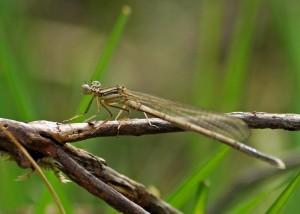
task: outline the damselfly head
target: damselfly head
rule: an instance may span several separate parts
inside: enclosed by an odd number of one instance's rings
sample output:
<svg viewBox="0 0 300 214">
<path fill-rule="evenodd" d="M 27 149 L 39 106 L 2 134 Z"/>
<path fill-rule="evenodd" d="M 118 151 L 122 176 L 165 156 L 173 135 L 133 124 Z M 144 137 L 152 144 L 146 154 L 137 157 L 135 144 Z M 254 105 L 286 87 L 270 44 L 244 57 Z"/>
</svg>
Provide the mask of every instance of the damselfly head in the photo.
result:
<svg viewBox="0 0 300 214">
<path fill-rule="evenodd" d="M 86 83 L 82 85 L 82 92 L 84 95 L 88 95 L 100 89 L 101 85 L 100 82 L 96 81 L 93 81 L 90 85 Z"/>
</svg>

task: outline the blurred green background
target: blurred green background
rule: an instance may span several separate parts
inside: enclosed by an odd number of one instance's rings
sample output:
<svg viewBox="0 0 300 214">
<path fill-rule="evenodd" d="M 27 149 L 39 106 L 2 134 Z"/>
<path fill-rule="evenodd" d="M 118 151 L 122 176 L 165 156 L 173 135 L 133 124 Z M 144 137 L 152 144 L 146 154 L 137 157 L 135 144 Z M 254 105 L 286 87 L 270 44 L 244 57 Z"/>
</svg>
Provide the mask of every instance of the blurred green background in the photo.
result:
<svg viewBox="0 0 300 214">
<path fill-rule="evenodd" d="M 62 121 L 76 114 L 82 99 L 81 83 L 90 81 L 94 76 L 105 86 L 121 84 L 132 90 L 150 93 L 177 101 L 225 112 L 238 111 L 260 111 L 286 113 L 290 112 L 298 113 L 300 109 L 299 97 L 300 89 L 300 2 L 295 0 L 276 0 L 262 1 L 258 0 L 228 1 L 207 0 L 197 1 L 49 1 L 29 1 L 0 1 L 0 117 L 24 121 L 43 120 Z M 74 144 L 107 160 L 109 166 L 148 187 L 154 186 L 165 200 L 169 199 L 173 205 L 186 213 L 201 213 L 195 208 L 199 197 L 205 195 L 203 204 L 209 208 L 216 206 L 217 199 L 235 179 L 252 167 L 261 166 L 267 169 L 272 167 L 232 150 L 226 153 L 205 179 L 207 195 L 201 193 L 201 180 L 196 182 L 199 187 L 187 193 L 179 203 L 175 203 L 174 194 L 180 190 L 181 184 L 188 184 L 213 158 L 215 154 L 223 154 L 219 143 L 193 133 L 171 133 L 152 136 L 99 138 Z M 14 164 L 0 159 L 0 213 L 56 213 L 57 209 L 39 177 L 35 175 L 23 182 L 15 182 L 16 177 L 26 171 Z M 275 175 L 270 179 L 245 192 L 232 202 L 226 212 L 230 213 L 248 200 L 261 197 L 263 193 L 270 192 L 251 209 L 253 213 L 264 213 L 271 205 L 296 172 L 288 169 L 280 175 Z M 115 213 L 107 205 L 74 184 L 60 184 L 51 173 L 47 173 L 61 197 L 68 213 Z M 247 143 L 268 153 L 283 157 L 287 156 L 299 146 L 299 133 L 280 130 L 253 130 L 250 138 Z M 282 209 L 282 213 L 296 213 L 300 194 L 300 188 L 296 188 L 291 197 Z M 126 3 L 131 9 L 131 15 L 126 18 L 128 22 L 118 22 L 122 8 Z M 139 114 L 134 114 L 130 117 L 144 117 Z"/>
</svg>

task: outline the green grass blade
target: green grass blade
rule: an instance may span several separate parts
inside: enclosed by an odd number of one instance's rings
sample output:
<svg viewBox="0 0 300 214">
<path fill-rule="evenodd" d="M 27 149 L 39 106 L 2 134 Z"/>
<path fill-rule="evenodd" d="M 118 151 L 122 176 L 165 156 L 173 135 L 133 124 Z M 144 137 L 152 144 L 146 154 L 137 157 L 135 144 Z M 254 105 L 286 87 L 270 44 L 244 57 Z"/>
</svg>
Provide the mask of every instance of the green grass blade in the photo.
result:
<svg viewBox="0 0 300 214">
<path fill-rule="evenodd" d="M 224 106 L 226 111 L 232 111 L 239 106 L 236 106 L 242 96 L 243 86 L 244 85 L 247 71 L 247 64 L 250 52 L 253 39 L 252 37 L 254 30 L 255 22 L 257 15 L 258 9 L 260 4 L 260 0 L 246 0 L 241 2 L 241 7 L 240 14 L 237 18 L 238 22 L 236 24 L 236 31 L 233 37 L 229 55 L 226 63 L 227 63 L 225 70 L 224 84 L 223 95 L 226 106 Z"/>
<path fill-rule="evenodd" d="M 199 183 L 200 182 L 207 178 L 211 173 L 216 168 L 223 158 L 227 152 L 228 152 L 229 148 L 224 146 L 223 148 L 210 158 L 206 164 L 202 165 L 193 173 L 185 179 L 182 183 L 176 190 L 169 198 L 167 201 L 171 204 L 176 207 L 180 207 L 186 203 L 194 194 L 198 187 Z"/>
<path fill-rule="evenodd" d="M 30 94 L 25 82 L 27 78 L 21 64 L 13 50 L 14 41 L 10 36 L 26 22 L 23 14 L 18 13 L 16 5 L 10 1 L 0 1 L 0 75 L 1 93 L 0 91 L 1 107 L 1 113 L 2 117 L 9 117 L 20 120 L 27 121 L 37 119 L 35 108 L 31 99 Z M 1 166 L 1 182 L 0 187 L 1 191 L 0 196 L 0 208 L 8 212 L 12 209 L 19 207 L 23 198 L 20 194 L 20 185 L 9 185 L 16 177 L 17 169 L 6 163 Z M 18 45 L 24 45 L 21 41 Z M 4 161 L 1 157 L 0 161 Z"/>
<path fill-rule="evenodd" d="M 109 38 L 106 46 L 103 53 L 100 58 L 96 68 L 91 78 L 91 80 L 99 80 L 101 76 L 102 76 L 110 61 L 112 57 L 114 50 L 115 50 L 120 39 L 123 31 L 126 25 L 128 19 L 131 13 L 131 9 L 130 7 L 125 5 L 122 9 L 117 21 L 113 29 Z M 83 97 L 81 101 L 77 110 L 78 113 L 83 113 L 89 101 L 90 97 Z"/>
<path fill-rule="evenodd" d="M 253 197 L 248 200 L 245 200 L 240 203 L 239 206 L 229 212 L 232 214 L 240 214 L 249 213 L 260 203 L 271 193 L 269 192 L 262 192 L 264 193 L 257 194 Z"/>
<path fill-rule="evenodd" d="M 270 3 L 273 14 L 274 21 L 275 21 L 278 32 L 281 37 L 282 46 L 289 64 L 290 68 L 288 71 L 292 73 L 295 83 L 300 81 L 300 42 L 299 38 L 300 32 L 299 26 L 300 14 L 300 5 L 299 1 L 295 1 L 294 4 L 287 4 L 287 2 L 283 0 L 271 0 Z M 299 84 L 296 84 L 293 91 L 296 97 L 293 100 L 293 104 L 295 104 L 294 109 L 290 110 L 299 110 L 300 106 L 300 100 L 296 98 L 298 96 L 300 89 Z"/>
<path fill-rule="evenodd" d="M 26 86 L 23 80 L 24 76 L 20 68 L 18 68 L 15 57 L 12 52 L 9 46 L 10 42 L 3 27 L 0 28 L 0 58 L 1 64 L 0 70 L 4 71 L 4 76 L 8 87 L 13 99 L 15 103 L 14 109 L 18 112 L 16 112 L 19 118 L 26 121 L 31 120 L 37 118 L 36 111 Z M 5 26 L 2 20 L 0 16 L 0 25 Z"/>
<path fill-rule="evenodd" d="M 277 199 L 272 205 L 267 212 L 267 214 L 275 214 L 279 213 L 279 212 L 283 206 L 284 206 L 288 199 L 292 194 L 300 180 L 300 171 L 289 184 L 280 195 Z"/>
<path fill-rule="evenodd" d="M 196 203 L 194 209 L 194 214 L 205 214 L 206 212 L 206 207 L 208 194 L 209 184 L 206 182 L 201 182 L 199 185 L 198 192 L 197 196 L 198 195 Z"/>
<path fill-rule="evenodd" d="M 217 82 L 219 79 L 219 74 L 220 70 L 218 62 L 219 60 L 219 52 L 221 47 L 222 23 L 224 12 L 223 10 L 224 2 L 220 1 L 203 0 L 201 3 L 200 10 L 199 15 L 200 13 L 198 40 L 198 59 L 196 62 L 196 70 L 194 79 L 194 103 L 204 108 L 214 108 L 216 103 L 216 99 L 220 99 L 217 95 Z M 205 90 L 205 94 L 203 93 Z"/>
<path fill-rule="evenodd" d="M 129 17 L 131 13 L 131 9 L 129 6 L 125 5 L 122 9 L 117 21 L 111 34 L 107 43 L 107 45 L 99 61 L 95 71 L 93 75 L 92 76 L 92 80 L 96 80 L 99 79 L 105 70 L 113 54 L 114 50 L 115 50 L 120 39 Z"/>
</svg>

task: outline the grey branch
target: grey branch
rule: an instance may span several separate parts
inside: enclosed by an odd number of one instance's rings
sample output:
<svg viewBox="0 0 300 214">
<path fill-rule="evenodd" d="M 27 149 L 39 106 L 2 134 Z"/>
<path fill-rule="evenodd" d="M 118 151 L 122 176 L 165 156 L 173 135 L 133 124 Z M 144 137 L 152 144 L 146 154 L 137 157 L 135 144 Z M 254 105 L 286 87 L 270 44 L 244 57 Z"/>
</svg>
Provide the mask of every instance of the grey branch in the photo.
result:
<svg viewBox="0 0 300 214">
<path fill-rule="evenodd" d="M 46 157 L 51 157 L 57 162 L 59 167 L 68 177 L 91 193 L 105 201 L 113 207 L 125 213 L 180 213 L 180 212 L 161 200 L 152 195 L 146 190 L 144 186 L 124 176 L 107 166 L 102 159 L 68 144 L 67 143 L 98 137 L 124 135 L 132 135 L 137 136 L 149 134 L 160 134 L 162 133 L 184 131 L 178 127 L 160 119 L 154 118 L 148 119 L 136 119 L 124 121 L 119 129 L 120 121 L 110 121 L 104 124 L 100 121 L 91 123 L 74 123 L 66 124 L 48 121 L 35 121 L 28 123 L 5 119 L 0 119 L 0 121 L 37 160 Z M 258 112 L 246 113 L 248 112 L 235 112 L 228 115 L 242 119 L 252 128 L 266 128 L 292 130 L 300 130 L 300 115 L 294 114 L 273 114 Z M 12 155 L 19 166 L 24 168 L 32 166 L 24 156 L 10 141 L 4 133 L 0 132 L 0 150 L 4 151 Z"/>
<path fill-rule="evenodd" d="M 96 127 L 92 125 L 82 123 L 76 124 L 64 124 L 47 121 L 35 121 L 30 123 L 26 123 L 0 118 L 0 122 L 22 144 L 33 157 L 37 161 L 46 157 L 54 159 L 57 167 L 63 172 L 73 181 L 97 197 L 103 200 L 111 206 L 123 213 L 156 213 L 161 214 L 165 213 L 176 214 L 182 213 L 148 192 L 144 186 L 119 173 L 107 166 L 104 160 L 92 154 L 66 143 L 69 139 L 82 140 L 87 136 L 100 133 L 95 131 Z M 31 164 L 19 149 L 15 147 L 9 138 L 0 129 L 0 151 L 7 153 L 15 160 L 20 167 L 25 168 L 31 168 Z M 112 136 L 112 133 L 107 134 Z"/>
<path fill-rule="evenodd" d="M 298 130 L 300 130 L 300 115 L 298 114 L 279 114 L 275 113 L 255 112 L 233 112 L 228 115 L 239 118 L 243 120 L 247 123 L 250 128 L 261 129 L 269 128 L 272 129 L 281 129 L 293 131 Z"/>
<path fill-rule="evenodd" d="M 47 121 L 37 121 L 29 123 L 31 126 L 43 129 L 52 134 L 55 139 L 62 143 L 79 141 L 90 138 L 100 137 L 128 135 L 137 136 L 152 134 L 159 134 L 164 133 L 184 131 L 175 125 L 157 118 L 150 118 L 149 121 L 146 119 L 133 119 L 124 121 L 119 130 L 120 121 L 109 121 L 103 125 L 101 121 L 90 123 L 79 123 L 65 124 Z M 278 114 L 259 112 L 233 112 L 228 115 L 244 120 L 250 128 L 262 129 L 266 128 L 277 129 L 281 129 L 293 131 L 300 129 L 300 115 L 296 114 Z M 149 122 L 153 125 L 152 126 L 148 124 Z"/>
</svg>

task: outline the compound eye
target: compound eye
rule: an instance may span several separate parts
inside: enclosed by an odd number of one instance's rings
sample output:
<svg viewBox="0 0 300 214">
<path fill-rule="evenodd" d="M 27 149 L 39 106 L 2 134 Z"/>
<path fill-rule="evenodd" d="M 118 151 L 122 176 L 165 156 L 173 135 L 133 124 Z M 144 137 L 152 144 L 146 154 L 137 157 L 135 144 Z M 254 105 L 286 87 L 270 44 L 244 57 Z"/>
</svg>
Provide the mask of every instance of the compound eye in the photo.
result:
<svg viewBox="0 0 300 214">
<path fill-rule="evenodd" d="M 85 95 L 91 94 L 92 92 L 91 87 L 87 84 L 83 84 L 82 87 L 82 93 Z"/>
</svg>

